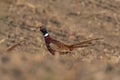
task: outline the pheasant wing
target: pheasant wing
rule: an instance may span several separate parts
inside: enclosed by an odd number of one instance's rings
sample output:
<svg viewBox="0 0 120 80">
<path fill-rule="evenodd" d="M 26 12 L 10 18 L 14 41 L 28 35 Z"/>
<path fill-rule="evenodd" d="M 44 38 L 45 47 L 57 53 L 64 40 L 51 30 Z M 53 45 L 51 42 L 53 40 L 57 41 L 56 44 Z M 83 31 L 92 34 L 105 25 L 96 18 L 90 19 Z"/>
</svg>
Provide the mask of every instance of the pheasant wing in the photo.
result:
<svg viewBox="0 0 120 80">
<path fill-rule="evenodd" d="M 66 52 L 65 53 L 70 51 L 69 47 L 63 43 L 59 41 L 55 40 L 54 40 L 50 43 L 50 47 L 54 50 L 58 52 L 64 52 L 62 53 Z"/>
</svg>

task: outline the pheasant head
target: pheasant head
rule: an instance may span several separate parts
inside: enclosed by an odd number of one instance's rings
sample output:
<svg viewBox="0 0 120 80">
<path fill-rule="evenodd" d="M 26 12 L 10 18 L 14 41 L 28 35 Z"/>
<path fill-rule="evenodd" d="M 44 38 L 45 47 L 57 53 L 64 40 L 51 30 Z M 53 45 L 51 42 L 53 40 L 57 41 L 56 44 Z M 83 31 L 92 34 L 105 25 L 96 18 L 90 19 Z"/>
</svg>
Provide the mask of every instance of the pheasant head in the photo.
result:
<svg viewBox="0 0 120 80">
<path fill-rule="evenodd" d="M 46 26 L 42 25 L 41 27 L 40 25 L 40 30 L 44 36 L 45 37 L 49 36 L 48 32 L 46 28 Z"/>
</svg>

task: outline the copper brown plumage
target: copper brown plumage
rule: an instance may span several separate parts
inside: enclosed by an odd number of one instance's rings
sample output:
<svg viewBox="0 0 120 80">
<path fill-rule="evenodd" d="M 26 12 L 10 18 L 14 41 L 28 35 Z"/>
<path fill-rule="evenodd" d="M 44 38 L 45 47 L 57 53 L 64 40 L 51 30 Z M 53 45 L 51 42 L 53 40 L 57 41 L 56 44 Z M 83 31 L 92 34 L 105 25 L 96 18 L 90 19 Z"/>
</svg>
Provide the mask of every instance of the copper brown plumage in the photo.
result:
<svg viewBox="0 0 120 80">
<path fill-rule="evenodd" d="M 86 47 L 90 45 L 91 41 L 103 39 L 101 38 L 97 38 L 84 41 L 81 42 L 76 44 L 68 45 L 61 42 L 50 37 L 50 34 L 49 36 L 47 29 L 46 31 L 45 25 L 43 25 L 39 27 L 41 32 L 43 33 L 41 34 L 43 34 L 46 45 L 47 48 L 52 55 L 55 55 L 56 51 L 57 52 L 60 54 L 65 54 L 71 52 L 73 49 L 78 48 Z"/>
</svg>

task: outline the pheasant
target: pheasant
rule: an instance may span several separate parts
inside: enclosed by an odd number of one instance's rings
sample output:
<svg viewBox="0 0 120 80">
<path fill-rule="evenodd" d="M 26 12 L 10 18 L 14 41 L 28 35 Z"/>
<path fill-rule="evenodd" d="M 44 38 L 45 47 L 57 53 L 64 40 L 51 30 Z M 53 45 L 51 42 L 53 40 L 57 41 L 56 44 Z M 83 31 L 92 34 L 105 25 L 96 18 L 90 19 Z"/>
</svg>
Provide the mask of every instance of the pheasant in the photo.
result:
<svg viewBox="0 0 120 80">
<path fill-rule="evenodd" d="M 57 40 L 52 38 L 49 34 L 46 28 L 45 27 L 47 26 L 43 25 L 39 27 L 39 28 L 42 33 L 44 37 L 45 43 L 47 48 L 52 55 L 55 55 L 57 51 L 59 54 L 66 54 L 70 52 L 76 48 L 80 48 L 89 46 L 91 42 L 92 41 L 99 40 L 103 38 L 97 38 L 83 41 L 79 43 L 68 45 L 69 44 L 65 44 Z"/>
</svg>

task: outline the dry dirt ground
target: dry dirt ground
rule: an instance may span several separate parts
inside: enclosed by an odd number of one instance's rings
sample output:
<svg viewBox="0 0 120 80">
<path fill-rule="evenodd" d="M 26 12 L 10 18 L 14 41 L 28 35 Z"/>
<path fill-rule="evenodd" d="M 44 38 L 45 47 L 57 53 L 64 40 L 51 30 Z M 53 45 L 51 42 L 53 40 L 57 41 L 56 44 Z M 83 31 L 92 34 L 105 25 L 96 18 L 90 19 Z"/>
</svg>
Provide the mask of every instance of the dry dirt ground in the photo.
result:
<svg viewBox="0 0 120 80">
<path fill-rule="evenodd" d="M 0 0 L 0 80 L 120 80 L 120 0 Z M 69 54 L 65 55 L 60 55 L 52 56 L 46 48 L 43 37 L 40 31 L 34 28 L 39 25 L 35 24 L 39 22 L 45 24 L 51 36 L 56 39 L 69 44 L 76 43 L 89 38 L 103 37 L 105 39 L 100 41 L 95 42 L 96 46 L 85 47 L 87 48 L 76 49 Z M 24 41 L 20 43 L 17 47 L 10 52 L 6 52 L 6 49 L 12 45 L 20 41 L 22 38 Z"/>
</svg>

